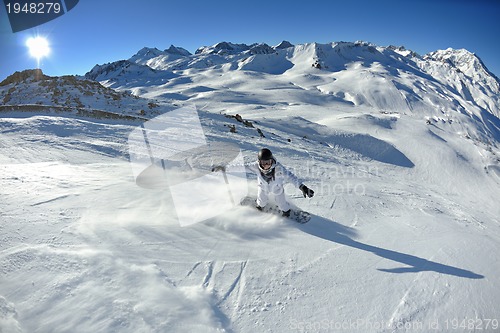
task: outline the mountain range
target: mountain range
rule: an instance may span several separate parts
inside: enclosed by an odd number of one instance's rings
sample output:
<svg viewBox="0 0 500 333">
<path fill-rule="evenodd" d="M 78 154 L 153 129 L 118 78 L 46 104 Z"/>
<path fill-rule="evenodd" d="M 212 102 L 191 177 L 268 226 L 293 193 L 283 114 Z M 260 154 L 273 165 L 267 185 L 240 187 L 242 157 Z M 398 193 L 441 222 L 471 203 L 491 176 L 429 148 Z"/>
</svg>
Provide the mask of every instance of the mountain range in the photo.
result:
<svg viewBox="0 0 500 333">
<path fill-rule="evenodd" d="M 285 41 L 274 47 L 264 44 L 237 44 L 222 42 L 212 46 L 199 48 L 194 55 L 182 48 L 173 46 L 163 51 L 157 49 L 143 48 L 129 59 L 102 65 L 97 65 L 84 76 L 88 79 L 95 80 L 112 89 L 131 91 L 134 95 L 171 101 L 203 101 L 220 92 L 241 90 L 245 94 L 245 85 L 252 80 L 258 81 L 264 78 L 283 89 L 296 89 L 290 100 L 275 103 L 293 104 L 301 100 L 308 100 L 315 104 L 328 103 L 332 101 L 354 106 L 366 106 L 387 112 L 409 113 L 435 121 L 444 120 L 451 123 L 463 118 L 474 120 L 475 128 L 469 128 L 465 121 L 453 130 L 487 142 L 500 140 L 498 121 L 500 106 L 500 84 L 498 79 L 488 70 L 479 57 L 463 49 L 459 50 L 448 49 L 434 52 L 421 56 L 403 47 L 381 47 L 365 42 L 342 42 L 326 44 L 310 43 L 295 46 Z M 269 105 L 269 97 L 249 103 L 243 99 L 244 104 Z M 264 88 L 254 95 L 263 94 L 267 96 L 268 89 Z M 216 76 L 230 79 L 215 80 Z"/>
<path fill-rule="evenodd" d="M 183 48 L 172 45 L 163 51 L 156 48 L 143 48 L 128 59 L 95 66 L 83 77 L 64 77 L 38 81 L 22 81 L 14 75 L 1 82 L 0 96 L 5 107 L 9 105 L 30 104 L 77 107 L 103 110 L 135 116 L 149 112 L 156 115 L 164 111 L 153 112 L 155 107 L 191 102 L 202 105 L 222 99 L 229 108 L 223 112 L 233 113 L 262 108 L 297 107 L 304 103 L 320 106 L 335 105 L 368 107 L 386 113 L 408 114 L 430 123 L 445 123 L 448 130 L 495 147 L 500 140 L 500 81 L 487 68 L 478 56 L 466 50 L 439 50 L 422 56 L 403 47 L 381 47 L 365 42 L 338 42 L 326 44 L 312 43 L 297 45 L 284 41 L 274 47 L 260 42 L 250 45 L 221 42 L 211 46 L 201 47 L 193 54 Z M 287 100 L 277 100 L 272 92 L 277 89 L 288 91 Z M 227 95 L 234 95 L 229 101 Z M 127 105 L 122 111 L 120 105 Z M 147 101 L 135 98 L 144 97 Z"/>
</svg>

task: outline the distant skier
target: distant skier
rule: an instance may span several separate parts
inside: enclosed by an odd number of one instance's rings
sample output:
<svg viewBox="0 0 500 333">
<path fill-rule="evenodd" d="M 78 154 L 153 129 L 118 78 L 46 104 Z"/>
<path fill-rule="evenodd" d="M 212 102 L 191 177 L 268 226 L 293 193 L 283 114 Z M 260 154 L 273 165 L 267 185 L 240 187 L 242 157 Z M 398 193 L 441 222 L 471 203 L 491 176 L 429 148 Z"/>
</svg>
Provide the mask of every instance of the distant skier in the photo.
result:
<svg viewBox="0 0 500 333">
<path fill-rule="evenodd" d="M 273 194 L 276 202 L 284 217 L 289 217 L 291 212 L 290 205 L 286 199 L 284 189 L 284 184 L 288 182 L 299 188 L 302 192 L 304 197 L 313 197 L 314 191 L 309 188 L 291 172 L 284 167 L 281 163 L 277 162 L 272 153 L 268 148 L 262 148 L 258 154 L 258 160 L 254 162 L 245 165 L 247 170 L 257 175 L 258 193 L 257 192 L 256 208 L 262 210 L 267 204 L 269 200 L 269 194 Z M 223 166 L 213 167 L 213 171 L 226 170 Z"/>
</svg>

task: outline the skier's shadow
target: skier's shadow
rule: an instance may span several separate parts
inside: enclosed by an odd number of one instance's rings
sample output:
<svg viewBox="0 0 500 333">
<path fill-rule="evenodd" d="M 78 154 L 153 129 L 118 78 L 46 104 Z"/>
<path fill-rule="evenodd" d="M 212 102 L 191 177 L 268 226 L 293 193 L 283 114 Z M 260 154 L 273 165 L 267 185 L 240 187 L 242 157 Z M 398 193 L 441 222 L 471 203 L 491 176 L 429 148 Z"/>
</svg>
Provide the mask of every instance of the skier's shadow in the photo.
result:
<svg viewBox="0 0 500 333">
<path fill-rule="evenodd" d="M 405 265 L 404 267 L 385 269 L 378 268 L 377 270 L 392 273 L 410 273 L 428 271 L 432 271 L 443 274 L 472 279 L 481 279 L 485 276 L 467 270 L 435 262 L 412 255 L 407 254 L 374 246 L 359 242 L 353 239 L 356 235 L 355 230 L 330 220 L 314 215 L 310 222 L 299 226 L 302 231 L 316 237 L 324 239 L 329 241 L 372 253 L 379 256 Z"/>
</svg>

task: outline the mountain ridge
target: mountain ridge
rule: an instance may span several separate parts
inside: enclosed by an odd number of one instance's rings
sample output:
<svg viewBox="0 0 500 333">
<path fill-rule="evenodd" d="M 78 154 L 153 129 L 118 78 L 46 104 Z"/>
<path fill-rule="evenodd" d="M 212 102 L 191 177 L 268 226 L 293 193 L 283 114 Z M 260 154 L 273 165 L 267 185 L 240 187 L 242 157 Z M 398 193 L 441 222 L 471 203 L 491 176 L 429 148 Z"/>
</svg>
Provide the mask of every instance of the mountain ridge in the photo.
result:
<svg viewBox="0 0 500 333">
<path fill-rule="evenodd" d="M 119 91 L 106 87 L 95 81 L 76 76 L 69 76 L 53 77 L 46 75 L 39 69 L 34 69 L 14 73 L 0 83 L 0 111 L 28 111 L 42 113 L 59 113 L 74 114 L 87 117 L 134 120 L 145 119 L 148 115 L 152 116 L 165 111 L 164 107 L 133 95 L 126 91 Z"/>
<path fill-rule="evenodd" d="M 439 50 L 422 56 L 402 46 L 392 46 L 382 47 L 365 41 L 345 42 L 292 44 L 285 41 L 272 47 L 266 44 L 238 44 L 223 42 L 200 48 L 194 54 L 174 55 L 167 51 L 149 52 L 149 56 L 133 57 L 122 63 L 116 62 L 96 66 L 84 76 L 98 81 L 109 87 L 120 90 L 127 90 L 137 95 L 172 102 L 205 100 L 207 94 L 216 94 L 228 88 L 247 93 L 243 87 L 253 80 L 261 80 L 264 76 L 278 86 L 291 84 L 303 91 L 300 99 L 322 104 L 333 100 L 351 106 L 367 106 L 384 112 L 411 113 L 428 120 L 460 123 L 456 118 L 464 115 L 479 125 L 479 131 L 471 129 L 469 125 L 456 126 L 453 130 L 464 135 L 476 137 L 485 142 L 500 141 L 500 86 L 498 78 L 493 76 L 478 56 L 466 50 Z M 235 82 L 222 84 L 214 78 L 229 75 L 228 80 Z M 256 104 L 266 105 L 273 96 Z M 116 70 L 121 67 L 123 72 Z"/>
<path fill-rule="evenodd" d="M 229 42 L 222 42 L 209 46 L 199 47 L 194 54 L 180 47 L 171 45 L 169 49 L 162 51 L 156 48 L 143 48 L 127 60 L 129 61 L 148 66 L 153 69 L 158 70 L 180 69 L 182 66 L 169 66 L 168 62 L 173 60 L 166 56 L 177 55 L 182 58 L 194 58 L 212 56 L 226 57 L 226 62 L 235 60 L 239 61 L 250 56 L 277 53 L 295 48 L 293 52 L 312 47 L 316 49 L 316 53 L 311 56 L 316 57 L 310 65 L 318 69 L 327 69 L 329 66 L 321 66 L 321 52 L 327 48 L 335 49 L 339 55 L 349 61 L 354 61 L 344 54 L 346 49 L 364 49 L 374 54 L 378 52 L 391 51 L 403 57 L 396 60 L 401 61 L 407 57 L 407 61 L 418 60 L 422 62 L 435 61 L 447 64 L 470 77 L 474 71 L 482 71 L 482 75 L 491 77 L 489 84 L 494 84 L 496 93 L 500 93 L 500 80 L 491 72 L 477 55 L 464 49 L 455 50 L 451 48 L 434 51 L 422 56 L 402 46 L 392 46 L 382 47 L 365 41 L 347 42 L 334 42 L 325 44 L 317 43 L 309 43 L 294 45 L 286 41 L 284 41 L 272 47 L 264 43 L 242 44 L 237 44 Z M 97 69 L 109 66 L 117 62 L 106 63 L 108 64 L 97 65 L 84 76 L 94 76 Z M 162 57 L 161 61 L 155 62 L 151 67 L 151 59 Z M 184 66 L 188 67 L 193 64 L 193 61 L 188 62 L 184 59 Z M 208 62 L 206 67 L 215 66 L 217 62 Z M 339 71 L 342 66 L 334 69 Z M 473 67 L 464 67 L 472 64 Z"/>
</svg>

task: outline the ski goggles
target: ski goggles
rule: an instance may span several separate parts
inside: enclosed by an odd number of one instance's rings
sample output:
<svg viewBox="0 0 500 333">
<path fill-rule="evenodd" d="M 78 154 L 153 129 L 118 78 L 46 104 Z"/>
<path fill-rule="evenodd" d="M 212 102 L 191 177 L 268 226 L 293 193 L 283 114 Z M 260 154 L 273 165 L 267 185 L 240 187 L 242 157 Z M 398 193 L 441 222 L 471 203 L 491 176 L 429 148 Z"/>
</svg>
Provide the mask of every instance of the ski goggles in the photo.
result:
<svg viewBox="0 0 500 333">
<path fill-rule="evenodd" d="M 271 159 L 267 160 L 261 160 L 260 162 L 262 166 L 268 166 L 272 165 L 273 161 L 274 160 Z"/>
</svg>

